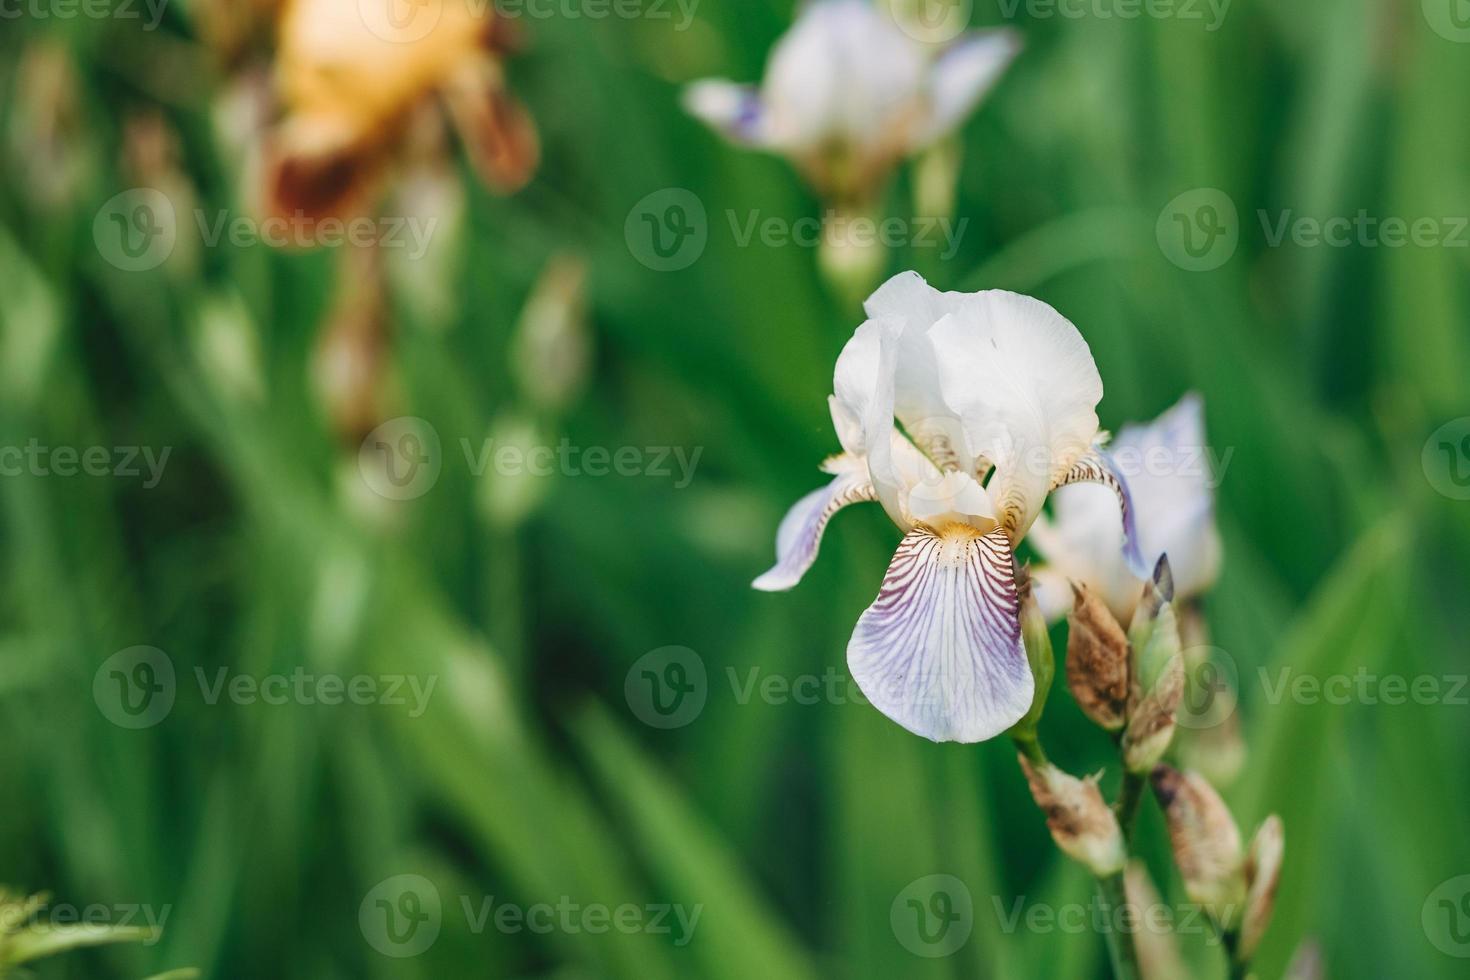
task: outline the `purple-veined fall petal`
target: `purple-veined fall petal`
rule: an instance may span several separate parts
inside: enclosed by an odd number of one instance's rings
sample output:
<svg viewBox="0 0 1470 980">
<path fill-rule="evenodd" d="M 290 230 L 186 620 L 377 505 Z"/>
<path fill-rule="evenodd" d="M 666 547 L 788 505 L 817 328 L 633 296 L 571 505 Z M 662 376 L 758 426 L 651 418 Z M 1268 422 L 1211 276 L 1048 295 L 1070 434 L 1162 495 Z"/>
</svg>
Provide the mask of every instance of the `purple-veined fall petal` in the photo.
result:
<svg viewBox="0 0 1470 980">
<path fill-rule="evenodd" d="M 979 742 L 1006 731 L 1030 708 L 1034 687 L 1021 638 L 1011 547 L 1005 532 L 998 528 L 983 535 L 967 525 L 953 524 L 939 532 L 920 526 L 909 532 L 898 547 L 876 600 L 861 616 L 848 647 L 848 666 L 867 699 L 887 716 L 910 731 L 936 741 Z"/>
</svg>

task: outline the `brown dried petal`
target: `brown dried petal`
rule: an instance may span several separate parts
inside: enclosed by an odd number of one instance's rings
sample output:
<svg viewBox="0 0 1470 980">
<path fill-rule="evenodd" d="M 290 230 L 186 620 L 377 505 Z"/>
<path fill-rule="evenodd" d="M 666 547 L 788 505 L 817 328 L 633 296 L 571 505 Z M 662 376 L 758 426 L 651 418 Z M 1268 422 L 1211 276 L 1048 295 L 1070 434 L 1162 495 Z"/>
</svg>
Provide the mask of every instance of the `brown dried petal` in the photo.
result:
<svg viewBox="0 0 1470 980">
<path fill-rule="evenodd" d="M 1109 731 L 1121 729 L 1125 723 L 1129 691 L 1129 643 L 1126 635 L 1104 602 L 1084 586 L 1074 583 L 1074 603 L 1068 617 L 1069 629 L 1066 669 L 1068 687 L 1084 713 L 1098 725 Z"/>
</svg>

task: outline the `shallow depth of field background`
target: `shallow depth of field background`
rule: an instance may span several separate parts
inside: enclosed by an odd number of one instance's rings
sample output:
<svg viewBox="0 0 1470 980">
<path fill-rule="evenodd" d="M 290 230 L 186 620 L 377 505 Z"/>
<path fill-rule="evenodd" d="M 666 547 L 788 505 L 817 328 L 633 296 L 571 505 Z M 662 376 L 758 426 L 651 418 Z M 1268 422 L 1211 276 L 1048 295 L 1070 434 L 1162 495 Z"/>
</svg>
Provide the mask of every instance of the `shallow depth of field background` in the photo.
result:
<svg viewBox="0 0 1470 980">
<path fill-rule="evenodd" d="M 210 125 L 225 78 L 196 41 L 182 0 L 150 32 L 135 20 L 22 16 L 0 26 L 0 445 L 170 447 L 164 477 L 0 476 L 0 882 L 72 903 L 168 907 L 163 941 L 79 953 L 42 965 L 40 977 L 135 977 L 190 964 L 216 977 L 865 978 L 1104 977 L 1104 944 L 1090 929 L 1007 927 L 1016 902 L 1055 909 L 1092 900 L 1089 879 L 1057 856 L 1005 743 L 933 746 L 847 698 L 844 645 L 899 536 L 878 507 L 853 508 L 833 523 L 816 567 L 792 594 L 753 593 L 784 508 L 822 479 L 814 467 L 836 445 L 825 408 L 834 358 L 861 315 L 821 285 L 813 249 L 737 242 L 729 214 L 795 221 L 821 210 L 786 164 L 728 147 L 678 110 L 678 85 L 707 74 L 754 80 L 792 12 L 790 0 L 702 0 L 687 31 L 670 18 L 528 18 L 531 45 L 510 70 L 539 123 L 546 153 L 536 181 L 512 198 L 494 198 L 468 174 L 461 250 L 405 270 L 445 304 L 439 326 L 395 283 L 388 411 L 429 421 L 442 439 L 442 474 L 429 493 L 401 504 L 375 498 L 312 393 L 309 359 L 332 302 L 336 253 L 218 245 L 148 272 L 124 272 L 98 254 L 92 219 L 112 195 L 141 183 L 120 162 L 126 120 L 162 112 L 199 208 L 237 212 L 240 191 Z M 1227 796 L 1247 832 L 1271 809 L 1287 824 L 1285 880 L 1258 976 L 1278 978 L 1301 939 L 1318 941 L 1332 978 L 1463 976 L 1470 919 L 1430 894 L 1469 869 L 1465 604 L 1470 568 L 1469 459 L 1425 442 L 1470 410 L 1470 232 L 1455 247 L 1269 244 L 1280 216 L 1436 218 L 1447 236 L 1470 210 L 1470 45 L 1435 1 L 1235 0 L 1218 31 L 1199 20 L 1014 15 L 1028 49 L 963 133 L 957 214 L 970 220 L 954 257 L 900 247 L 887 260 L 947 288 L 1019 289 L 1056 305 L 1088 338 L 1105 382 L 1104 427 L 1153 416 L 1191 388 L 1204 393 L 1215 451 L 1231 454 L 1218 497 L 1227 568 L 1207 607 L 1215 642 L 1238 668 L 1248 765 Z M 510 358 L 512 332 L 536 276 L 558 252 L 586 259 L 589 380 L 564 413 L 531 411 Z M 528 425 L 542 444 L 700 449 L 695 478 L 570 475 L 523 479 L 472 473 L 461 449 Z M 292 674 L 437 677 L 426 713 L 390 706 L 207 702 L 195 676 Z M 476 928 L 464 907 L 498 903 L 703 907 L 690 942 L 648 932 Z M 974 900 L 970 940 L 949 958 L 918 958 L 896 938 L 889 910 L 906 885 L 931 873 L 959 876 Z M 444 904 L 438 940 L 415 958 L 384 957 L 365 937 L 358 910 L 375 885 L 402 873 L 427 877 Z M 177 672 L 177 699 L 166 719 L 134 731 L 108 721 L 92 683 L 107 657 L 140 644 L 163 650 Z M 629 707 L 624 684 L 638 659 L 663 646 L 689 647 L 707 668 L 706 706 L 682 728 L 651 728 Z M 680 272 L 649 269 L 624 236 L 631 208 L 665 187 L 691 190 L 709 215 L 704 254 Z M 1238 210 L 1238 249 L 1219 268 L 1189 272 L 1169 260 L 1159 217 L 1181 193 L 1220 190 Z M 65 48 L 79 76 L 78 108 L 58 149 L 16 139 L 36 97 L 16 84 L 23 50 L 42 42 Z M 1353 692 L 1341 705 L 1267 696 L 1285 666 L 1296 676 L 1437 678 L 1436 703 L 1392 705 Z M 1112 764 L 1109 741 L 1086 723 L 1058 680 L 1043 730 L 1056 761 L 1078 774 Z M 842 683 L 815 704 L 740 694 L 751 677 L 793 679 L 832 671 Z M 1152 801 L 1139 832 L 1170 901 L 1183 902 Z M 1223 974 L 1199 931 L 1181 940 L 1202 977 Z M 911 171 L 893 184 L 888 211 L 913 214 Z M 74 191 L 58 203 L 37 188 L 75 166 Z M 999 24 L 1005 8 L 984 0 L 974 23 Z"/>
</svg>

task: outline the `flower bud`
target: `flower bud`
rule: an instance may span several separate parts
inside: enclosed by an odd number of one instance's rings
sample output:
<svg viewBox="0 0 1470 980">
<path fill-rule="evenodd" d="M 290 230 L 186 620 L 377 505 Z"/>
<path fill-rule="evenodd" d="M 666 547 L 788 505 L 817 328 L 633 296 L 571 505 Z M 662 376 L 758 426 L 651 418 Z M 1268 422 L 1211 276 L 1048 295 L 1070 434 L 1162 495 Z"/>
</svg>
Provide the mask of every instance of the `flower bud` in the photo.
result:
<svg viewBox="0 0 1470 980">
<path fill-rule="evenodd" d="M 552 412 L 561 412 L 576 398 L 586 379 L 590 359 L 585 290 L 588 271 L 585 260 L 570 254 L 557 254 L 548 261 L 522 311 L 513 344 L 513 363 L 520 388 L 536 408 Z"/>
<path fill-rule="evenodd" d="M 359 443 L 381 420 L 381 401 L 390 364 L 386 347 L 387 303 L 382 291 L 378 250 L 374 248 L 352 248 L 343 254 L 336 302 L 319 336 L 312 364 L 312 378 L 316 394 L 335 432 L 348 445 Z"/>
<path fill-rule="evenodd" d="M 1033 595 L 1029 575 L 1023 570 L 1018 583 L 1021 632 L 1028 662 L 1034 682 L 1034 692 L 1031 708 L 1011 730 L 1013 737 L 1025 740 L 1034 740 L 1055 673 L 1055 661 L 1046 621 Z"/>
<path fill-rule="evenodd" d="M 1131 703 L 1135 704 L 1152 689 L 1165 672 L 1171 658 L 1177 657 L 1181 650 L 1178 622 L 1173 606 L 1173 582 L 1167 556 L 1161 556 L 1155 568 L 1153 578 L 1145 586 L 1129 627 L 1128 638 L 1132 646 L 1133 660 Z"/>
<path fill-rule="evenodd" d="M 1122 743 L 1125 765 L 1132 773 L 1147 773 L 1161 759 L 1172 740 L 1176 725 L 1176 712 L 1184 693 L 1185 677 L 1178 623 L 1172 601 L 1173 583 L 1168 561 L 1166 556 L 1160 558 L 1151 581 L 1147 583 L 1130 625 L 1129 635 L 1132 651 L 1129 698 L 1129 724 Z"/>
<path fill-rule="evenodd" d="M 1178 771 L 1168 765 L 1158 765 L 1152 773 L 1152 783 L 1156 797 L 1164 811 L 1175 859 L 1191 901 L 1201 904 L 1222 928 L 1229 929 L 1238 921 L 1246 890 L 1240 833 L 1228 809 L 1214 789 L 1198 774 Z"/>
<path fill-rule="evenodd" d="M 1078 583 L 1073 583 L 1074 601 L 1068 616 L 1069 629 L 1066 668 L 1068 686 L 1078 704 L 1089 719 L 1108 731 L 1117 731 L 1125 725 L 1129 690 L 1129 641 L 1105 603 L 1094 593 Z"/>
<path fill-rule="evenodd" d="M 1122 742 L 1122 750 L 1125 767 L 1132 773 L 1148 773 L 1163 756 L 1172 741 L 1176 725 L 1176 712 L 1184 692 L 1185 674 L 1181 657 L 1176 655 L 1166 662 L 1162 673 L 1151 690 L 1144 694 L 1131 714 Z"/>
<path fill-rule="evenodd" d="M 1259 827 L 1251 843 L 1245 866 L 1245 874 L 1248 889 L 1240 939 L 1235 956 L 1242 962 L 1249 962 L 1270 922 L 1284 854 L 1284 831 L 1281 819 L 1273 813 Z"/>
<path fill-rule="evenodd" d="M 1058 847 L 1069 856 L 1083 864 L 1099 877 L 1115 874 L 1122 869 L 1126 859 L 1126 851 L 1122 833 L 1112 810 L 1103 799 L 1094 777 L 1077 779 L 1048 763 L 1033 764 L 1022 754 L 1020 761 L 1035 801 L 1045 814 L 1048 827 Z"/>
</svg>

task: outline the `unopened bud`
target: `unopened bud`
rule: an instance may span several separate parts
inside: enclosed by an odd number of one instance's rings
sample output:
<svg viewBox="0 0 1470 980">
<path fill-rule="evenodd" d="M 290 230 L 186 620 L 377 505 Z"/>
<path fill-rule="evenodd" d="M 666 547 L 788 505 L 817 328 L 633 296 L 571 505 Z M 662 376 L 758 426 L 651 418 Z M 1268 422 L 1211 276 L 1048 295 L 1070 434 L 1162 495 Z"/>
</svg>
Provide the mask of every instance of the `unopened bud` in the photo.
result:
<svg viewBox="0 0 1470 980">
<path fill-rule="evenodd" d="M 1022 754 L 1020 761 L 1035 801 L 1045 814 L 1048 827 L 1058 847 L 1069 856 L 1083 864 L 1099 877 L 1115 874 L 1122 869 L 1127 856 L 1122 833 L 1112 810 L 1103 799 L 1094 777 L 1079 780 L 1048 763 L 1033 764 Z"/>
<path fill-rule="evenodd" d="M 1238 920 L 1246 889 L 1240 833 L 1228 809 L 1214 789 L 1199 774 L 1178 771 L 1167 765 L 1158 765 L 1151 776 L 1154 792 L 1164 811 L 1175 859 L 1191 901 L 1201 904 L 1222 928 L 1232 928 Z"/>
<path fill-rule="evenodd" d="M 1273 813 L 1259 827 L 1252 841 L 1246 863 L 1247 896 L 1239 944 L 1235 955 L 1242 962 L 1249 962 L 1270 923 L 1284 855 L 1284 831 L 1281 819 Z"/>
<path fill-rule="evenodd" d="M 1173 607 L 1173 582 L 1167 556 L 1162 556 L 1156 565 L 1152 579 L 1146 583 L 1129 628 L 1128 636 L 1133 652 L 1131 703 L 1135 704 L 1153 688 L 1168 668 L 1170 660 L 1179 656 L 1181 649 L 1177 617 Z"/>
<path fill-rule="evenodd" d="M 1122 742 L 1122 748 L 1125 767 L 1131 772 L 1142 774 L 1150 771 L 1168 749 L 1176 729 L 1176 712 L 1182 698 L 1185 684 L 1185 674 L 1181 657 L 1177 655 L 1165 663 L 1162 675 L 1158 678 L 1151 690 L 1144 694 L 1132 712 Z"/>
<path fill-rule="evenodd" d="M 336 303 L 318 339 L 312 366 L 313 385 L 332 427 L 347 445 L 359 443 L 381 420 L 380 403 L 388 366 L 386 347 L 387 319 L 386 299 L 381 290 L 377 250 L 373 248 L 355 248 L 343 253 Z"/>
<path fill-rule="evenodd" d="M 1069 628 L 1066 670 L 1068 687 L 1085 715 L 1105 730 L 1118 731 L 1126 722 L 1129 691 L 1129 645 L 1127 637 L 1108 607 L 1096 594 L 1082 585 L 1073 582 L 1074 602 L 1068 617 Z"/>
<path fill-rule="evenodd" d="M 1029 574 L 1023 570 L 1018 586 L 1020 598 L 1020 622 L 1023 642 L 1034 683 L 1034 693 L 1030 709 L 1012 729 L 1012 737 L 1034 740 L 1055 673 L 1055 660 L 1046 620 L 1037 603 L 1032 590 Z"/>
<path fill-rule="evenodd" d="M 579 257 L 564 254 L 551 257 L 534 287 L 522 311 L 513 346 L 513 362 L 521 389 L 538 408 L 550 411 L 561 411 L 576 397 L 586 378 L 589 360 L 589 340 L 586 319 L 585 287 L 587 276 L 587 264 Z"/>
<path fill-rule="evenodd" d="M 1132 652 L 1129 699 L 1129 725 L 1123 741 L 1125 767 L 1136 773 L 1146 773 L 1162 758 L 1172 740 L 1176 725 L 1176 713 L 1184 693 L 1185 677 L 1177 617 L 1173 605 L 1173 582 L 1168 560 L 1166 556 L 1159 558 L 1152 580 L 1146 584 L 1130 625 L 1129 636 Z"/>
</svg>

